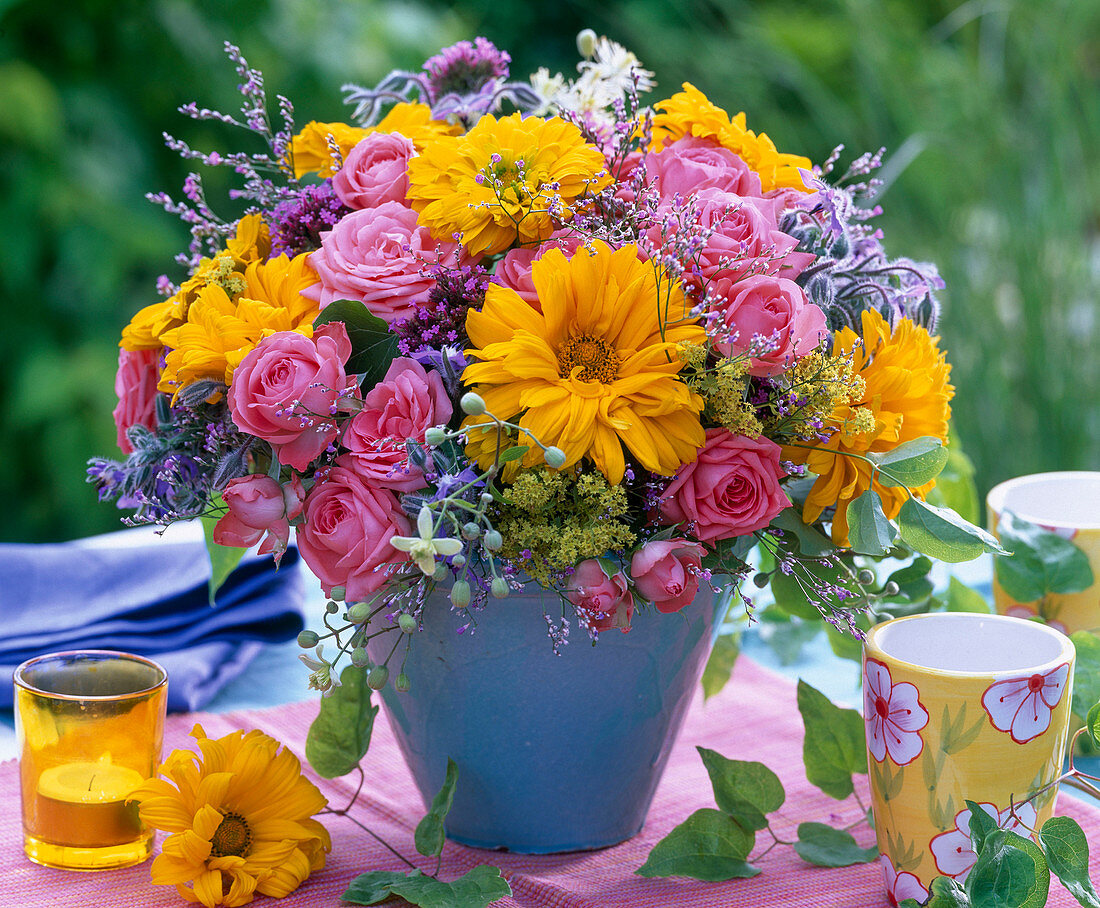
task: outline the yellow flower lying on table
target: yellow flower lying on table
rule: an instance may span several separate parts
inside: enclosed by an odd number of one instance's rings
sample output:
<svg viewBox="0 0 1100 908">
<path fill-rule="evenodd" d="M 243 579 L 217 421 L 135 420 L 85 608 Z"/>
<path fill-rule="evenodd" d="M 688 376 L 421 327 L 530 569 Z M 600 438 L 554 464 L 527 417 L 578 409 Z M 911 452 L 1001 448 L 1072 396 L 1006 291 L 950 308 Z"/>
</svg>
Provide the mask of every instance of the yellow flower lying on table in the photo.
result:
<svg viewBox="0 0 1100 908">
<path fill-rule="evenodd" d="M 170 833 L 151 867 L 153 884 L 175 885 L 180 895 L 189 902 L 198 902 L 209 908 L 246 905 L 258 894 L 281 898 L 296 890 L 313 871 L 322 869 L 332 841 L 326 829 L 312 817 L 328 804 L 314 784 L 302 776 L 300 761 L 276 740 L 257 731 L 231 733 L 219 739 L 209 739 L 199 724 L 191 732 L 203 754 L 201 759 L 190 750 L 174 750 L 160 769 L 170 780 L 150 779 L 134 792 L 144 824 Z"/>
</svg>

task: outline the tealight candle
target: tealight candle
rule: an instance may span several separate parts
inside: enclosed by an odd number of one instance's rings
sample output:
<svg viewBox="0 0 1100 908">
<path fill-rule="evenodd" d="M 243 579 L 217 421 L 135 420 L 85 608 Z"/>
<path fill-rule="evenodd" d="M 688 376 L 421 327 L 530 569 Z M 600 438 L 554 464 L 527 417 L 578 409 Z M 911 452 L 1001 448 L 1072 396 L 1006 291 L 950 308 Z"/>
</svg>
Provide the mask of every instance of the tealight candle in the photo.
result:
<svg viewBox="0 0 1100 908">
<path fill-rule="evenodd" d="M 140 657 L 111 652 L 87 651 L 49 655 L 25 663 L 15 671 L 17 731 L 19 740 L 25 854 L 34 862 L 63 869 L 94 870 L 126 866 L 145 860 L 151 852 L 152 832 L 143 828 L 130 793 L 156 772 L 163 736 L 167 677 L 162 667 Z"/>
</svg>

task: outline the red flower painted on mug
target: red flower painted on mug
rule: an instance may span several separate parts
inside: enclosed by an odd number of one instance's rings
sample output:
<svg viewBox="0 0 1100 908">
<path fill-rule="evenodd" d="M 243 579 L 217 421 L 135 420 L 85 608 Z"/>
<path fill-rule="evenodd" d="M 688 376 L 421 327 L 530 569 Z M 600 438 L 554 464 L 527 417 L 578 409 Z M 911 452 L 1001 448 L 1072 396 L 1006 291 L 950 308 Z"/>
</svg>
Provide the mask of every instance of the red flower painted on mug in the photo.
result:
<svg viewBox="0 0 1100 908">
<path fill-rule="evenodd" d="M 955 828 L 933 837 L 930 846 L 937 868 L 941 874 L 955 878 L 960 882 L 964 882 L 977 859 L 970 836 L 971 810 L 965 807 L 955 817 Z M 1000 811 L 991 803 L 980 803 L 979 807 L 994 820 L 1000 829 L 1018 832 L 1026 837 L 1036 823 L 1036 811 L 1031 803 L 1017 805 L 1015 816 L 1010 808 Z"/>
<path fill-rule="evenodd" d="M 1059 703 L 1066 689 L 1070 668 L 1069 663 L 1065 663 L 1047 672 L 992 683 L 983 695 L 982 703 L 994 727 L 1001 731 L 1010 733 L 1014 741 L 1019 744 L 1027 743 L 1045 732 L 1049 727 L 1053 710 Z"/>
<path fill-rule="evenodd" d="M 910 898 L 922 903 L 928 898 L 928 892 L 917 877 L 911 873 L 905 872 L 896 872 L 888 856 L 884 854 L 879 859 L 884 872 L 885 886 L 890 904 L 895 908 L 902 902 Z"/>
<path fill-rule="evenodd" d="M 864 669 L 864 715 L 868 748 L 875 760 L 881 763 L 887 755 L 898 765 L 909 764 L 923 751 L 923 740 L 918 732 L 928 724 L 929 716 L 919 701 L 919 692 L 913 684 L 906 682 L 893 684 L 889 670 L 885 664 L 872 659 L 866 659 Z"/>
</svg>

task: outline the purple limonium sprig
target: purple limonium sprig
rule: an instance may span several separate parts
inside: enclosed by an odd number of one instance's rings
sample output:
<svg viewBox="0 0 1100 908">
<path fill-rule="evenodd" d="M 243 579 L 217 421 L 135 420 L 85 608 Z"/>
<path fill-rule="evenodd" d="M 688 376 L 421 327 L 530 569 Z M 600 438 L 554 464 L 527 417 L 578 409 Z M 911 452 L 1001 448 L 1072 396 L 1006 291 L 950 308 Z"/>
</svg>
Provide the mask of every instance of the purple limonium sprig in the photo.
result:
<svg viewBox="0 0 1100 908">
<path fill-rule="evenodd" d="M 343 204 L 333 189 L 331 179 L 326 179 L 319 184 L 303 186 L 297 196 L 279 203 L 271 213 L 270 228 L 273 256 L 285 254 L 291 257 L 320 248 L 322 233 L 331 230 L 338 221 L 352 210 Z"/>
<path fill-rule="evenodd" d="M 457 268 L 437 265 L 427 270 L 436 283 L 429 291 L 427 301 L 418 305 L 414 314 L 393 324 L 391 328 L 398 337 L 398 349 L 404 355 L 409 356 L 425 350 L 438 350 L 446 345 L 462 349 L 469 344 L 465 329 L 466 314 L 472 309 L 480 311 L 490 276 L 480 265 L 465 265 Z"/>
</svg>

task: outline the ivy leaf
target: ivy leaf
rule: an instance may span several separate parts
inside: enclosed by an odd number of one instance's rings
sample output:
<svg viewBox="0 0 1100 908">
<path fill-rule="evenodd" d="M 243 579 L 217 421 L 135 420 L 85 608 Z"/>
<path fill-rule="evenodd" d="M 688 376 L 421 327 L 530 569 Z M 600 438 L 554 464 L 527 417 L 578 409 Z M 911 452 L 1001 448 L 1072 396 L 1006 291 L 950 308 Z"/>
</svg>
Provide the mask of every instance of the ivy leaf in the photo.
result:
<svg viewBox="0 0 1100 908">
<path fill-rule="evenodd" d="M 881 496 L 874 489 L 868 489 L 847 506 L 847 516 L 849 527 L 849 541 L 852 549 L 856 552 L 873 556 L 884 556 L 891 550 L 897 537 L 897 530 L 883 512 Z"/>
<path fill-rule="evenodd" d="M 837 707 L 823 694 L 800 679 L 797 688 L 797 702 L 805 727 L 803 755 L 807 778 L 813 784 L 832 798 L 842 800 L 853 793 L 852 773 L 866 774 L 868 770 L 865 746 L 865 731 L 863 719 L 856 710 Z"/>
<path fill-rule="evenodd" d="M 952 576 L 949 583 L 947 610 L 953 612 L 987 613 L 991 611 L 989 603 L 981 593 L 961 582 L 956 577 Z"/>
<path fill-rule="evenodd" d="M 966 890 L 973 908 L 1043 908 L 1046 904 L 1050 880 L 1050 872 L 1041 849 L 1031 841 L 1013 832 L 997 829 L 987 835 L 966 883 Z"/>
<path fill-rule="evenodd" d="M 746 831 L 753 832 L 768 826 L 765 815 L 778 809 L 785 801 L 785 793 L 782 785 L 775 773 L 762 763 L 731 760 L 712 750 L 702 747 L 697 748 L 709 776 L 718 808 L 731 817 Z"/>
<path fill-rule="evenodd" d="M 320 713 L 310 726 L 305 745 L 305 756 L 312 767 L 322 778 L 333 778 L 344 775 L 353 770 L 368 750 L 374 720 L 379 710 L 379 706 L 370 706 L 371 689 L 366 685 L 364 671 L 353 666 L 347 666 L 340 675 L 341 683 L 328 695 L 321 698 Z"/>
<path fill-rule="evenodd" d="M 754 877 L 760 870 L 746 863 L 745 859 L 753 847 L 755 836 L 741 828 L 732 818 L 713 808 L 703 808 L 696 811 L 654 846 L 642 867 L 634 872 L 643 877 L 685 876 L 705 881 L 722 881 L 731 879 Z"/>
<path fill-rule="evenodd" d="M 721 691 L 729 680 L 740 651 L 739 643 L 740 637 L 739 633 L 732 633 L 719 636 L 705 666 L 701 682 L 704 690 L 704 700 L 708 699 Z"/>
<path fill-rule="evenodd" d="M 362 874 L 354 879 L 342 896 L 343 900 L 360 905 L 373 905 L 395 896 L 421 908 L 484 908 L 496 901 L 512 894 L 510 887 L 498 868 L 484 865 L 476 867 L 453 882 L 444 882 L 415 870 L 406 874 L 395 871 L 379 871 Z"/>
<path fill-rule="evenodd" d="M 954 563 L 971 560 L 986 552 L 1004 555 L 1008 554 L 990 533 L 966 521 L 953 511 L 933 506 L 914 497 L 910 497 L 902 506 L 897 516 L 902 540 L 912 548 L 934 559 Z"/>
<path fill-rule="evenodd" d="M 948 461 L 948 452 L 939 438 L 925 436 L 903 443 L 889 452 L 881 455 L 871 453 L 867 456 L 881 468 L 878 474 L 878 481 L 882 486 L 893 487 L 915 488 L 934 480 L 941 472 Z"/>
<path fill-rule="evenodd" d="M 417 851 L 421 854 L 429 857 L 439 855 L 442 851 L 445 839 L 444 820 L 452 806 L 457 779 L 458 769 L 453 760 L 448 757 L 444 782 L 440 790 L 434 797 L 428 812 L 418 825 L 415 831 L 414 840 Z"/>
<path fill-rule="evenodd" d="M 1100 908 L 1100 900 L 1089 876 L 1089 854 L 1088 843 L 1083 831 L 1077 822 L 1067 817 L 1055 817 L 1044 823 L 1039 833 L 1041 845 L 1050 869 L 1081 905 L 1091 908 Z"/>
<path fill-rule="evenodd" d="M 352 353 L 345 366 L 347 372 L 363 375 L 363 385 L 373 386 L 383 379 L 390 364 L 397 354 L 397 335 L 391 332 L 386 322 L 373 314 L 359 301 L 339 300 L 329 303 L 313 322 L 314 329 L 330 322 L 339 321 L 344 324 L 352 347 Z"/>
<path fill-rule="evenodd" d="M 994 566 L 996 579 L 1004 591 L 1014 600 L 1023 603 L 1036 601 L 1047 593 L 1074 593 L 1087 589 L 1095 581 L 1087 555 L 1072 542 L 1027 521 L 1009 512 L 1004 512 L 998 523 L 998 532 L 1006 546 L 1013 550 L 1010 556 L 996 559 Z"/>
<path fill-rule="evenodd" d="M 208 584 L 208 598 L 210 606 L 214 606 L 217 592 L 241 561 L 247 549 L 221 545 L 213 542 L 213 530 L 218 521 L 219 516 L 203 515 L 201 521 L 204 533 L 204 539 L 211 566 L 211 577 Z M 220 495 L 210 503 L 219 510 L 222 502 Z"/>
<path fill-rule="evenodd" d="M 849 832 L 820 823 L 809 822 L 798 825 L 798 842 L 794 844 L 794 849 L 804 861 L 817 866 L 830 867 L 841 867 L 859 863 L 867 863 L 875 860 L 880 855 L 877 847 L 861 848 Z"/>
<path fill-rule="evenodd" d="M 1070 635 L 1077 653 L 1072 688 L 1072 710 L 1078 717 L 1086 717 L 1096 703 L 1100 702 L 1100 638 L 1088 631 L 1078 631 Z"/>
</svg>

